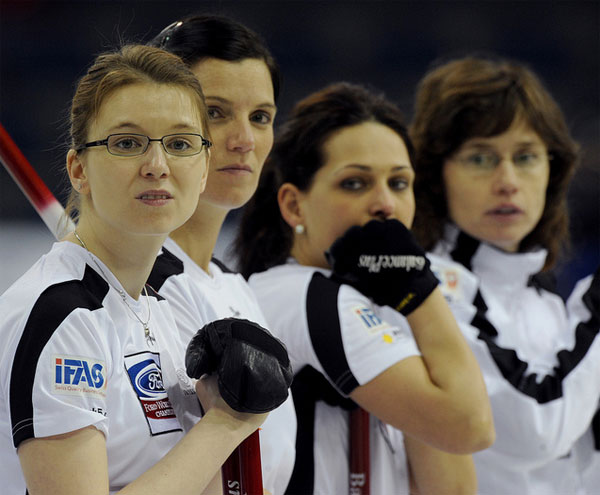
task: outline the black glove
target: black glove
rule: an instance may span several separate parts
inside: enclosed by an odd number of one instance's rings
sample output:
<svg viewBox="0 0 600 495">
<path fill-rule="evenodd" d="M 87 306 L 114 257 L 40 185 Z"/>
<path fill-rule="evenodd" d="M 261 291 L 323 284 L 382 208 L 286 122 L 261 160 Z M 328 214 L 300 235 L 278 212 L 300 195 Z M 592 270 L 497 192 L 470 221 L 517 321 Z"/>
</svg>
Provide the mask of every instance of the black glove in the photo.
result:
<svg viewBox="0 0 600 495">
<path fill-rule="evenodd" d="M 190 377 L 199 378 L 205 374 L 217 373 L 219 392 L 227 404 L 233 409 L 239 412 L 262 413 L 273 410 L 286 400 L 293 373 L 285 346 L 265 329 L 256 323 L 247 320 L 232 318 L 227 318 L 209 323 L 199 330 L 188 345 L 185 358 L 186 370 Z"/>
<path fill-rule="evenodd" d="M 380 305 L 389 305 L 406 316 L 421 304 L 437 286 L 439 282 L 430 269 L 430 263 L 423 250 L 417 243 L 409 230 L 398 220 L 372 221 L 363 226 L 354 226 L 347 230 L 344 235 L 337 239 L 325 254 L 333 270 L 332 279 L 351 285 Z"/>
</svg>

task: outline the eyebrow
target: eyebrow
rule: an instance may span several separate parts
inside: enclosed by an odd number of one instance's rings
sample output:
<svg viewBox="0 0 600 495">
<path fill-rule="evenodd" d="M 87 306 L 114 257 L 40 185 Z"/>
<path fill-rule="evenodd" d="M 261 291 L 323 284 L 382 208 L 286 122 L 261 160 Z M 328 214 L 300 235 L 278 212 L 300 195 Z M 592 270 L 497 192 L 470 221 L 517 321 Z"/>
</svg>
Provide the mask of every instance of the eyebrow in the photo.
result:
<svg viewBox="0 0 600 495">
<path fill-rule="evenodd" d="M 231 101 L 225 98 L 217 96 L 209 95 L 205 95 L 205 100 L 215 100 L 222 103 L 226 104 L 231 105 Z M 261 108 L 268 107 L 276 110 L 277 106 L 274 104 L 270 102 L 265 102 L 257 105 L 255 106 Z"/>
<path fill-rule="evenodd" d="M 496 147 L 495 145 L 484 142 L 475 141 L 463 146 L 466 148 L 478 148 L 491 149 Z M 523 146 L 543 146 L 544 144 L 543 142 L 539 142 L 532 140 L 526 140 L 515 143 L 516 147 Z"/>
<path fill-rule="evenodd" d="M 110 127 L 107 132 L 112 133 L 110 132 L 123 130 L 128 129 L 133 129 L 141 133 L 145 132 L 141 126 L 137 124 L 129 122 L 124 122 L 111 127 Z M 172 129 L 177 130 L 193 130 L 197 131 L 197 127 L 191 124 L 187 124 L 183 122 L 171 126 Z"/>
<path fill-rule="evenodd" d="M 372 171 L 373 167 L 367 165 L 357 164 L 348 164 L 343 167 L 334 173 L 337 174 L 342 172 L 348 169 L 356 169 L 367 172 Z M 400 165 L 394 166 L 391 170 L 391 172 L 396 172 L 407 169 L 412 171 L 412 166 L 403 164 L 404 165 Z"/>
</svg>

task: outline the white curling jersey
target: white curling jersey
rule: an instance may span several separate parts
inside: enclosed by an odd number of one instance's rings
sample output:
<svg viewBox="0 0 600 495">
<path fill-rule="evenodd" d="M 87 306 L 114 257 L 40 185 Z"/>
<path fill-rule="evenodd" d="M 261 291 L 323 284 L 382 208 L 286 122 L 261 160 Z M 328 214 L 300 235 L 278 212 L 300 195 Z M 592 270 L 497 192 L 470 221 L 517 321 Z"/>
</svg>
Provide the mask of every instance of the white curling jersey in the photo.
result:
<svg viewBox="0 0 600 495">
<path fill-rule="evenodd" d="M 168 238 L 165 243 L 153 269 L 149 282 L 159 293 L 169 301 L 177 320 L 182 339 L 186 345 L 201 327 L 214 320 L 230 317 L 243 318 L 257 323 L 270 331 L 271 327 L 267 322 L 252 291 L 242 276 L 232 272 L 214 258 L 210 263 L 209 268 L 210 275 L 197 265 L 174 240 Z M 268 415 L 259 432 L 264 490 L 265 495 L 283 495 L 291 475 L 295 456 L 296 419 L 291 394 L 284 403 Z"/>
<path fill-rule="evenodd" d="M 596 410 L 600 393 L 600 345 L 598 320 L 575 323 L 569 320 L 563 300 L 549 289 L 548 281 L 539 273 L 545 262 L 546 252 L 542 250 L 524 253 L 508 253 L 476 240 L 450 226 L 447 230 L 447 240 L 440 243 L 429 257 L 432 269 L 441 282 L 441 288 L 481 368 L 491 402 L 496 432 L 496 441 L 491 447 L 473 455 L 477 472 L 479 491 L 482 495 L 576 495 L 581 488 L 581 476 L 572 451 L 574 443 L 588 427 Z"/>
<path fill-rule="evenodd" d="M 183 436 L 182 419 L 186 412 L 197 417 L 200 413 L 192 382 L 186 377 L 174 320 L 167 302 L 149 289 L 148 298 L 141 296 L 137 301 L 127 295 L 127 304 L 145 321 L 148 315 L 147 301 L 150 305 L 149 329 L 155 340 L 150 343 L 146 340 L 144 329 L 113 287 L 122 288 L 119 282 L 102 262 L 82 248 L 70 242 L 59 242 L 0 297 L 0 443 L 0 474 L 2 493 L 25 494 L 26 489 L 16 450 L 25 439 L 62 434 L 92 425 L 105 434 L 110 491 L 114 493 L 141 475 L 163 457 Z M 109 284 L 100 271 L 110 277 Z M 103 268 L 99 271 L 93 260 Z"/>
<path fill-rule="evenodd" d="M 595 415 L 590 427 L 578 441 L 575 447 L 575 456 L 578 467 L 582 475 L 583 493 L 587 495 L 594 495 L 600 491 L 600 409 Z M 594 274 L 586 277 L 577 283 L 567 302 L 567 308 L 572 327 L 576 328 L 581 325 L 587 325 L 600 324 L 600 267 Z"/>
<path fill-rule="evenodd" d="M 349 492 L 349 425 L 347 408 L 352 404 L 347 397 L 355 388 L 368 382 L 390 367 L 407 357 L 420 355 L 406 318 L 390 308 L 374 305 L 370 300 L 348 285 L 341 285 L 330 280 L 328 271 L 301 265 L 291 262 L 251 276 L 249 282 L 255 292 L 274 334 L 286 344 L 295 375 L 292 388 L 298 423 L 295 467 L 288 490 L 289 494 L 316 495 L 344 494 Z M 400 432 L 371 416 L 370 426 L 371 480 L 371 494 L 408 494 L 408 477 L 402 436 Z"/>
</svg>

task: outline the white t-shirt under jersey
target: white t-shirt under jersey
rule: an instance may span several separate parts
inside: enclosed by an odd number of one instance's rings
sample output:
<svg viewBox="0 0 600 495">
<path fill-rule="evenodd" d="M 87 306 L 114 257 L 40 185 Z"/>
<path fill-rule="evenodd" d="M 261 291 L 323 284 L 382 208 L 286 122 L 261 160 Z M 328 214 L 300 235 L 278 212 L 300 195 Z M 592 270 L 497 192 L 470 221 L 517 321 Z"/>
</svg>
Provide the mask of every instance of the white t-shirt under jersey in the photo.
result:
<svg viewBox="0 0 600 495">
<path fill-rule="evenodd" d="M 147 317 L 149 301 L 151 316 L 148 324 L 155 340 L 151 345 L 146 341 L 144 329 L 113 287 L 123 288 L 108 268 L 81 247 L 68 242 L 58 242 L 0 297 L 0 446 L 0 465 L 1 493 L 24 494 L 26 490 L 16 450 L 23 440 L 66 433 L 92 425 L 102 432 L 106 439 L 110 492 L 116 492 L 146 471 L 164 456 L 184 436 L 185 418 L 199 417 L 200 412 L 192 382 L 186 376 L 174 319 L 167 302 L 149 289 L 148 298 L 141 296 L 137 301 L 127 295 L 127 303 L 144 321 Z M 108 284 L 101 271 L 109 277 Z M 93 259 L 103 268 L 98 269 Z"/>
</svg>

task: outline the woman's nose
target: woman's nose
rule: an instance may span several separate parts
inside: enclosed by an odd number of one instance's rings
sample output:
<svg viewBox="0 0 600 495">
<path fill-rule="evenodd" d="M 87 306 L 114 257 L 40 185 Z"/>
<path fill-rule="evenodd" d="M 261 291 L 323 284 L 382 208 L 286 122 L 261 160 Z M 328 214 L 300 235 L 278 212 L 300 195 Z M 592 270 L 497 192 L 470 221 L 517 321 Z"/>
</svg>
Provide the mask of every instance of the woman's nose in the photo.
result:
<svg viewBox="0 0 600 495">
<path fill-rule="evenodd" d="M 145 177 L 155 177 L 153 178 L 165 177 L 169 175 L 169 170 L 167 154 L 162 145 L 162 143 L 157 141 L 158 142 L 151 142 L 148 148 L 142 157 L 143 161 L 141 172 Z"/>
<path fill-rule="evenodd" d="M 512 194 L 518 190 L 518 177 L 515 165 L 511 160 L 504 159 L 498 165 L 493 176 L 493 191 L 498 194 Z"/>
<path fill-rule="evenodd" d="M 372 217 L 377 217 L 382 219 L 386 219 L 394 214 L 395 203 L 394 196 L 387 185 L 374 188 L 369 207 L 369 212 Z"/>
<path fill-rule="evenodd" d="M 231 132 L 227 141 L 228 148 L 230 151 L 241 152 L 248 152 L 253 150 L 255 145 L 254 133 L 250 122 L 246 121 L 240 121 L 232 124 Z"/>
</svg>

